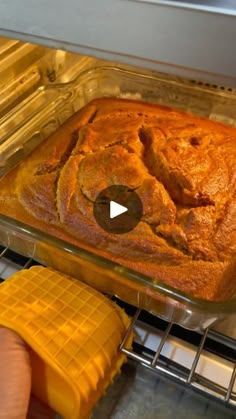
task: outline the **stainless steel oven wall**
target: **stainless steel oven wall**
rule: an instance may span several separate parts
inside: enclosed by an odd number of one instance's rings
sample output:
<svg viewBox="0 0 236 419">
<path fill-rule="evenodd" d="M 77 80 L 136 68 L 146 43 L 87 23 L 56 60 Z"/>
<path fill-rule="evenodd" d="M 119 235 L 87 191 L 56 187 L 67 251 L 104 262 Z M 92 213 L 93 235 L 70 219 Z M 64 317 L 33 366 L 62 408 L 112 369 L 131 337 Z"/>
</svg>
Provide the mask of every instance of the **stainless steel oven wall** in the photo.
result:
<svg viewBox="0 0 236 419">
<path fill-rule="evenodd" d="M 235 1 L 212 1 L 208 0 L 182 1 L 150 0 L 102 0 L 98 1 L 90 0 L 57 0 L 32 2 L 31 0 L 11 0 L 11 2 L 0 0 L 0 35 L 10 37 L 85 54 L 141 66 L 176 74 L 213 81 L 227 85 L 236 86 L 236 55 L 234 51 L 234 42 L 236 38 L 236 8 Z"/>
</svg>

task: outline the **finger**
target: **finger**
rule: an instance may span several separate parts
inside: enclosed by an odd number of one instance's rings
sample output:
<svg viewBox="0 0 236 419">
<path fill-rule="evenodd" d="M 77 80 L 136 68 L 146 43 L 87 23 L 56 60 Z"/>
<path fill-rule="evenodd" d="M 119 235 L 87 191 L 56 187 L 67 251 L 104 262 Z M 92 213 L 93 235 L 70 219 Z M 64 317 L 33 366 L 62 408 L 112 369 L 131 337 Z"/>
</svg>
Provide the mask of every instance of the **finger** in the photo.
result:
<svg viewBox="0 0 236 419">
<path fill-rule="evenodd" d="M 26 345 L 22 339 L 13 331 L 6 328 L 0 327 L 0 407 L 0 419 L 25 419 L 27 413 L 31 388 L 31 370 L 29 356 Z"/>
</svg>

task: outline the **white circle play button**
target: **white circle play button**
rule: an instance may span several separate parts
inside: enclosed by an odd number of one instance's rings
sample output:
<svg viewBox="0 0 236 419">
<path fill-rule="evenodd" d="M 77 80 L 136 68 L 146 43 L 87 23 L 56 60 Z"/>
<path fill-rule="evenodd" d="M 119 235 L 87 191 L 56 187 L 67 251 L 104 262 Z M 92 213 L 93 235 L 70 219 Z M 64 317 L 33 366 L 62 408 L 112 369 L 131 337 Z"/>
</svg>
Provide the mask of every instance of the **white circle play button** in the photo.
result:
<svg viewBox="0 0 236 419">
<path fill-rule="evenodd" d="M 99 192 L 94 204 L 94 216 L 99 226 L 109 233 L 118 234 L 127 233 L 136 227 L 142 216 L 143 210 L 142 202 L 137 193 L 126 186 L 122 185 L 113 185 Z"/>
</svg>

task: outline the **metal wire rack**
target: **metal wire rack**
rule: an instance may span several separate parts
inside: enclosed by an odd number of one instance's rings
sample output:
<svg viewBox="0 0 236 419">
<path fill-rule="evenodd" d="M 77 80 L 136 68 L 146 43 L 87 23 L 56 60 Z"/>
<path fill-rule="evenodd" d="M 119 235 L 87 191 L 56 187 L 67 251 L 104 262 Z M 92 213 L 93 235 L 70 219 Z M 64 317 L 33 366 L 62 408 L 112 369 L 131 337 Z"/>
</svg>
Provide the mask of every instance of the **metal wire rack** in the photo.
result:
<svg viewBox="0 0 236 419">
<path fill-rule="evenodd" d="M 141 310 L 119 301 L 117 302 L 123 307 L 132 315 L 133 319 L 121 345 L 121 349 L 128 357 L 145 366 L 155 371 L 170 377 L 207 395 L 215 398 L 236 409 L 236 340 L 208 328 L 202 335 L 184 329 L 172 323 L 168 323 L 163 320 Z M 18 270 L 27 268 L 38 263 L 32 259 L 23 257 L 13 252 L 7 248 L 0 247 L 0 280 L 2 281 Z M 130 334 L 133 330 L 135 334 L 135 339 L 132 351 L 126 348 L 126 343 Z M 182 362 L 175 355 L 181 349 L 183 351 Z M 186 364 L 187 353 L 192 355 L 190 361 Z M 205 370 L 211 369 L 211 373 L 205 374 Z"/>
<path fill-rule="evenodd" d="M 198 343 L 194 345 L 194 355 L 191 363 L 191 367 L 187 368 L 182 365 L 177 363 L 170 359 L 166 358 L 161 354 L 164 347 L 168 343 L 168 339 L 172 336 L 172 330 L 175 326 L 171 323 L 166 323 L 166 327 L 162 334 L 155 351 L 145 351 L 145 348 L 135 345 L 131 351 L 126 348 L 126 344 L 128 337 L 132 330 L 136 330 L 139 326 L 139 319 L 142 311 L 138 308 L 133 316 L 133 320 L 121 345 L 121 350 L 129 357 L 154 370 L 162 373 L 196 389 L 210 396 L 212 396 L 236 408 L 236 394 L 235 390 L 236 368 L 236 341 L 210 329 L 205 330 Z M 217 383 L 202 375 L 197 370 L 200 358 L 208 352 L 212 353 L 212 342 L 215 347 L 214 353 L 216 357 L 220 357 L 220 360 L 230 360 L 230 370 L 228 385 L 225 387 Z M 191 335 L 196 335 L 193 332 L 185 331 L 184 334 Z M 229 356 L 227 353 L 227 348 L 232 348 Z M 208 340 L 208 346 L 205 344 Z"/>
</svg>

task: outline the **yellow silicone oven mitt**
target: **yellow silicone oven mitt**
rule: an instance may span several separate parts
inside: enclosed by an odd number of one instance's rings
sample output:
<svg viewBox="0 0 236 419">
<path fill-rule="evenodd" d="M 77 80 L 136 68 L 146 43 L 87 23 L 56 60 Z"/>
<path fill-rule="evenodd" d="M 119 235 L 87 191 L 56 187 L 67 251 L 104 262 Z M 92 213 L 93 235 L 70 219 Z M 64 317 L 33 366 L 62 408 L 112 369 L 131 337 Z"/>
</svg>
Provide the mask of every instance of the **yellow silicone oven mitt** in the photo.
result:
<svg viewBox="0 0 236 419">
<path fill-rule="evenodd" d="M 101 294 L 79 281 L 48 268 L 36 266 L 27 270 L 23 270 L 17 273 L 0 285 L 0 324 L 17 332 L 26 342 L 30 348 L 30 356 L 32 368 L 32 391 L 38 398 L 60 414 L 66 419 L 88 418 L 91 414 L 92 409 L 100 397 L 104 394 L 107 387 L 126 359 L 124 355 L 120 353 L 119 348 L 130 322 L 124 311 Z M 131 347 L 132 335 L 127 345 Z"/>
</svg>

